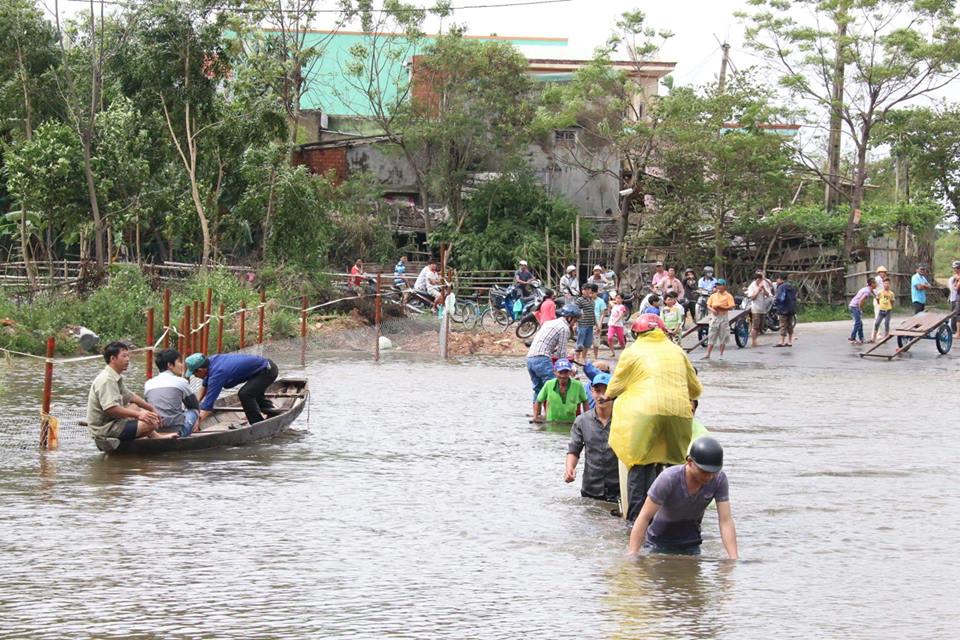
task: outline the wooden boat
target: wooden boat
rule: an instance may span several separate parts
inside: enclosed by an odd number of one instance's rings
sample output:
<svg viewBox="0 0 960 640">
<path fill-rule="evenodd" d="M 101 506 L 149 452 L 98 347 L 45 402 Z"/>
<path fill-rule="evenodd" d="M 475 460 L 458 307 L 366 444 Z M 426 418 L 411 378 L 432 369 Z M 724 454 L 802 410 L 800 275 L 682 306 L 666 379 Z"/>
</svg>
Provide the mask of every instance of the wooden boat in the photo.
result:
<svg viewBox="0 0 960 640">
<path fill-rule="evenodd" d="M 236 396 L 219 398 L 214 406 L 214 414 L 203 423 L 203 430 L 186 438 L 160 439 L 150 438 L 122 441 L 115 438 L 95 438 L 97 448 L 109 454 L 142 454 L 146 455 L 170 452 L 191 451 L 219 447 L 236 446 L 269 439 L 284 431 L 302 412 L 309 398 L 306 379 L 282 378 L 274 382 L 268 389 L 266 395 L 276 407 L 268 418 L 253 425 L 249 424 Z"/>
</svg>

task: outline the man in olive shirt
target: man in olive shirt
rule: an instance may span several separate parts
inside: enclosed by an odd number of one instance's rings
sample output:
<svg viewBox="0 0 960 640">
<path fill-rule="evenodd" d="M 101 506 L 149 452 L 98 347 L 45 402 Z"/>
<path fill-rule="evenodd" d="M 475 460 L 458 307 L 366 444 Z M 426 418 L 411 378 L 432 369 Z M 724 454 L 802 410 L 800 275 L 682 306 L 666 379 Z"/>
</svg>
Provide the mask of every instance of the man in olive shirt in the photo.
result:
<svg viewBox="0 0 960 640">
<path fill-rule="evenodd" d="M 595 401 L 595 408 L 577 417 L 571 430 L 571 438 L 568 449 L 564 479 L 566 483 L 574 482 L 576 475 L 576 468 L 581 454 L 586 448 L 586 457 L 581 487 L 581 496 L 612 502 L 618 502 L 620 493 L 618 459 L 608 443 L 612 413 L 612 400 L 606 400 L 603 396 L 611 377 L 607 372 L 595 375 L 590 387 Z"/>
<path fill-rule="evenodd" d="M 130 357 L 127 345 L 121 342 L 113 342 L 104 347 L 103 356 L 107 365 L 95 379 L 92 384 L 88 395 L 87 422 L 89 431 L 94 438 L 115 438 L 121 440 L 132 440 L 140 437 L 163 438 L 177 438 L 177 433 L 161 434 L 156 431 L 161 421 L 154 408 L 141 397 L 127 390 L 121 375 L 129 366 Z"/>
</svg>

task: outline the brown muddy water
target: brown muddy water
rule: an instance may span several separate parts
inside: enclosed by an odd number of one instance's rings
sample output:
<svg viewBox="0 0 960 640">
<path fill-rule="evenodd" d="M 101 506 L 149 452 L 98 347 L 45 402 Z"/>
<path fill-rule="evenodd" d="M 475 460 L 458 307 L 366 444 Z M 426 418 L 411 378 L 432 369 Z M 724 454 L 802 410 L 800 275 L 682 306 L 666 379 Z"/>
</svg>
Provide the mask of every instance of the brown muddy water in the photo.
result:
<svg viewBox="0 0 960 640">
<path fill-rule="evenodd" d="M 538 430 L 527 422 L 529 383 L 521 358 L 451 362 L 388 354 L 379 366 L 359 357 L 309 353 L 304 368 L 295 349 L 273 354 L 283 374 L 309 376 L 313 401 L 292 432 L 269 443 L 201 454 L 132 459 L 104 458 L 81 433 L 66 432 L 61 451 L 42 455 L 29 447 L 39 394 L 37 368 L 18 361 L 1 365 L 4 446 L 0 446 L 0 637 L 19 638 L 682 638 L 954 638 L 960 570 L 952 548 L 960 533 L 960 499 L 953 479 L 960 452 L 957 435 L 958 352 L 939 358 L 931 341 L 894 363 L 862 361 L 845 341 L 847 324 L 800 325 L 797 347 L 729 350 L 723 362 L 698 363 L 706 388 L 699 417 L 724 444 L 742 561 L 725 561 L 712 509 L 704 520 L 705 543 L 701 557 L 624 557 L 627 532 L 621 521 L 562 481 L 566 434 Z M 64 366 L 57 372 L 58 410 L 83 403 L 97 364 Z"/>
</svg>

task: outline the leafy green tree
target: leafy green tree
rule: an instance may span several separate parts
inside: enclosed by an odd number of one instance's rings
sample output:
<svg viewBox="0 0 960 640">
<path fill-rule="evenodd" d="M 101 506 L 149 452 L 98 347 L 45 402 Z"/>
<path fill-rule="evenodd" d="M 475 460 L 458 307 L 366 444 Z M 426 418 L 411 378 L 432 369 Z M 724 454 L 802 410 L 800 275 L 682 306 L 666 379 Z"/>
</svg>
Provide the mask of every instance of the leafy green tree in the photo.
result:
<svg viewBox="0 0 960 640">
<path fill-rule="evenodd" d="M 792 152 L 783 139 L 765 127 L 782 119 L 782 111 L 773 105 L 768 94 L 761 90 L 748 74 L 739 74 L 721 93 L 716 86 L 703 89 L 677 88 L 657 102 L 655 117 L 658 121 L 656 161 L 665 178 L 650 187 L 655 203 L 645 222 L 647 233 L 670 238 L 680 244 L 688 244 L 691 236 L 709 239 L 715 265 L 722 270 L 724 253 L 732 236 L 728 227 L 734 219 L 761 219 L 766 213 L 789 202 L 791 191 Z"/>
<path fill-rule="evenodd" d="M 459 233 L 451 222 L 438 228 L 432 240 L 436 244 L 443 242 L 453 242 L 455 261 L 460 268 L 486 270 L 514 268 L 519 259 L 527 259 L 531 264 L 545 266 L 547 262 L 546 232 L 560 245 L 571 243 L 571 230 L 578 216 L 577 208 L 561 197 L 551 196 L 527 169 L 504 174 L 481 185 L 464 203 L 469 212 Z M 591 225 L 581 227 L 581 241 L 588 244 L 594 239 Z"/>
<path fill-rule="evenodd" d="M 750 0 L 757 9 L 744 17 L 750 22 L 746 33 L 748 45 L 765 57 L 780 73 L 780 82 L 794 97 L 804 100 L 842 124 L 854 148 L 855 164 L 843 248 L 844 258 L 852 254 L 855 228 L 864 198 L 868 163 L 867 156 L 877 129 L 897 106 L 944 88 L 960 74 L 960 34 L 953 0 Z M 815 158 L 807 164 L 837 191 L 843 190 L 837 176 L 822 170 Z"/>
<path fill-rule="evenodd" d="M 55 32 L 31 0 L 0 0 L 0 111 L 6 115 L 0 125 L 0 138 L 7 140 L 21 136 L 28 141 L 32 138 L 34 127 L 50 112 L 51 104 L 47 96 L 51 91 L 49 70 L 56 64 L 57 57 Z M 31 224 L 28 213 L 32 203 L 21 201 L 17 219 L 21 254 L 31 284 L 35 282 L 36 271 L 29 248 L 29 238 L 38 228 L 36 223 Z M 0 187 L 0 209 L 6 211 L 9 201 L 4 189 Z"/>
<path fill-rule="evenodd" d="M 902 174 L 908 174 L 912 189 L 916 193 L 931 196 L 947 205 L 956 225 L 960 228 L 960 105 L 953 104 L 935 108 L 921 107 L 893 111 L 889 115 L 885 124 L 879 129 L 878 142 L 891 145 L 891 155 L 906 160 L 908 164 Z M 900 180 L 907 181 L 908 175 L 902 175 Z"/>
</svg>

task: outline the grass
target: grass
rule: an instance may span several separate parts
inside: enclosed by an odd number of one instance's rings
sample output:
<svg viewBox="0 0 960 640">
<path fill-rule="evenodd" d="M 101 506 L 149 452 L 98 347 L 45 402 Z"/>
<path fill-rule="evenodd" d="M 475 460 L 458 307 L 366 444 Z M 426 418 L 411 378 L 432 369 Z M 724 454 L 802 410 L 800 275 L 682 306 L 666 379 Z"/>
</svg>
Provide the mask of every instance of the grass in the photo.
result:
<svg viewBox="0 0 960 640">
<path fill-rule="evenodd" d="M 80 345 L 66 333 L 70 325 L 83 325 L 101 336 L 101 345 L 114 340 L 125 340 L 139 346 L 144 345 L 146 308 L 155 308 L 154 336 L 162 335 L 162 290 L 155 289 L 136 267 L 128 265 L 114 265 L 108 284 L 83 297 L 75 295 L 40 295 L 30 302 L 22 304 L 0 297 L 0 348 L 41 355 L 45 352 L 46 337 L 53 335 L 57 338 L 57 353 L 63 355 L 76 354 Z M 205 299 L 207 287 L 213 289 L 214 309 L 222 302 L 227 313 L 238 310 L 242 301 L 251 310 L 246 323 L 247 332 L 255 331 L 256 319 L 255 309 L 259 301 L 259 292 L 226 270 L 212 270 L 186 279 L 171 288 L 171 322 L 179 322 L 185 305 Z M 274 268 L 261 274 L 259 283 L 266 287 L 267 298 L 283 304 L 297 305 L 302 294 L 314 301 L 329 294 L 322 285 L 312 281 L 303 275 Z M 299 335 L 299 313 L 281 308 L 269 309 L 265 332 L 270 339 L 280 339 Z M 224 350 L 233 350 L 240 344 L 233 319 L 225 323 Z M 215 337 L 216 320 L 210 334 Z"/>
</svg>

